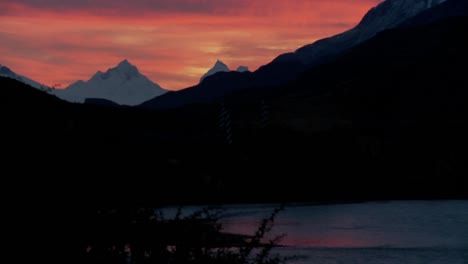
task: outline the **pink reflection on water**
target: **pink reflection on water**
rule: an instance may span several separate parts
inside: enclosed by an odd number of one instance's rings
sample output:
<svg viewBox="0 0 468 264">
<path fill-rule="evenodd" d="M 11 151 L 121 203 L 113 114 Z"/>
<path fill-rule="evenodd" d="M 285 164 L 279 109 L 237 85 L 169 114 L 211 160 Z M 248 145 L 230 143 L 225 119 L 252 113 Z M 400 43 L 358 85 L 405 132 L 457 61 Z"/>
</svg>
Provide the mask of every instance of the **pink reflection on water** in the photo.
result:
<svg viewBox="0 0 468 264">
<path fill-rule="evenodd" d="M 365 247 L 369 247 L 370 245 L 364 241 L 356 240 L 352 238 L 332 237 L 324 237 L 316 238 L 313 237 L 309 238 L 289 238 L 291 239 L 285 238 L 281 244 L 285 246 L 306 247 L 327 247 L 342 248 Z"/>
<path fill-rule="evenodd" d="M 468 238 L 468 230 L 465 225 L 459 225 L 468 219 L 468 214 L 466 208 L 466 201 L 437 202 L 398 201 L 382 203 L 372 202 L 368 203 L 314 206 L 304 206 L 286 207 L 275 220 L 273 229 L 267 238 L 272 238 L 278 235 L 286 234 L 281 243 L 282 245 L 299 247 L 323 247 L 346 248 L 369 247 L 394 247 L 401 248 L 454 246 L 466 245 Z M 252 207 L 252 208 L 239 209 L 226 221 L 225 232 L 253 235 L 264 217 L 268 217 L 273 208 Z"/>
<path fill-rule="evenodd" d="M 280 221 L 275 222 L 274 228 L 270 234 L 268 234 L 265 240 L 271 239 L 277 236 L 284 234 L 287 235 L 281 240 L 280 244 L 285 246 L 306 247 L 369 247 L 374 245 L 372 239 L 358 232 L 350 230 L 311 230 L 309 226 L 305 225 L 299 221 L 292 219 L 280 219 Z M 229 222 L 224 231 L 226 232 L 250 235 L 254 234 L 260 222 L 259 221 L 243 219 L 243 220 Z"/>
<path fill-rule="evenodd" d="M 310 248 L 442 248 L 465 248 L 468 244 L 468 209 L 468 200 L 455 201 L 397 201 L 323 205 L 298 205 L 286 206 L 284 211 L 280 212 L 275 220 L 273 230 L 266 239 L 280 235 L 286 235 L 280 243 L 286 246 Z M 228 208 L 224 218 L 222 219 L 224 232 L 249 235 L 253 235 L 264 218 L 269 217 L 277 205 L 240 205 Z"/>
</svg>

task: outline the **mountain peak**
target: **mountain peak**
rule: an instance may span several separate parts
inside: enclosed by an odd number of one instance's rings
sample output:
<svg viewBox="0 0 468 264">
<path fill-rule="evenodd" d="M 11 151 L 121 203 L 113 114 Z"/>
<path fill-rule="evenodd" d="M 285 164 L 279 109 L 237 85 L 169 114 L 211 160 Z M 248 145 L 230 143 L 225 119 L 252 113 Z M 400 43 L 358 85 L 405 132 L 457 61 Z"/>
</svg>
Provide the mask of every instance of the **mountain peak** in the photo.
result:
<svg viewBox="0 0 468 264">
<path fill-rule="evenodd" d="M 10 75 L 14 73 L 6 66 L 2 65 L 1 65 L 0 66 L 0 74 Z"/>
<path fill-rule="evenodd" d="M 132 64 L 126 59 L 125 59 L 119 63 L 116 68 L 117 69 L 122 72 L 131 73 L 131 72 L 135 73 L 139 72 L 138 71 L 137 67 Z"/>
<path fill-rule="evenodd" d="M 216 66 L 220 67 L 219 66 L 228 68 L 228 67 L 225 63 L 218 59 L 214 65 L 214 67 L 218 67 Z"/>
<path fill-rule="evenodd" d="M 118 66 L 119 67 L 123 67 L 134 66 L 126 59 L 125 59 L 119 63 Z"/>
<path fill-rule="evenodd" d="M 214 74 L 218 72 L 229 72 L 230 70 L 228 66 L 220 60 L 218 59 L 212 68 L 206 73 L 201 77 L 200 82 L 202 82 L 205 78 Z"/>
</svg>

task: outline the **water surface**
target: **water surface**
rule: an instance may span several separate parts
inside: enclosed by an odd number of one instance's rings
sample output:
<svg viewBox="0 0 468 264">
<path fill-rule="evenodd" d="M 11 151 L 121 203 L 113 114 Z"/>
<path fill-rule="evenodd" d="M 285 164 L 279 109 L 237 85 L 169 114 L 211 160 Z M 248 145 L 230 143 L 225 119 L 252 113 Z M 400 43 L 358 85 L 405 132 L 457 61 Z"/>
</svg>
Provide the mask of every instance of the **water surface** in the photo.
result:
<svg viewBox="0 0 468 264">
<path fill-rule="evenodd" d="M 298 256 L 289 263 L 316 263 L 327 264 L 350 263 L 388 264 L 392 263 L 425 264 L 443 263 L 448 264 L 468 264 L 468 201 L 390 201 L 388 202 L 372 202 L 349 204 L 317 205 L 286 205 L 285 210 L 280 213 L 276 219 L 274 228 L 271 236 L 282 234 L 287 236 L 280 242 L 287 247 L 274 249 L 276 252 L 286 256 Z M 257 205 L 238 205 L 226 207 L 224 222 L 226 232 L 246 234 L 253 234 L 262 218 L 267 217 L 279 205 L 265 204 Z M 186 208 L 186 213 L 197 208 Z"/>
</svg>

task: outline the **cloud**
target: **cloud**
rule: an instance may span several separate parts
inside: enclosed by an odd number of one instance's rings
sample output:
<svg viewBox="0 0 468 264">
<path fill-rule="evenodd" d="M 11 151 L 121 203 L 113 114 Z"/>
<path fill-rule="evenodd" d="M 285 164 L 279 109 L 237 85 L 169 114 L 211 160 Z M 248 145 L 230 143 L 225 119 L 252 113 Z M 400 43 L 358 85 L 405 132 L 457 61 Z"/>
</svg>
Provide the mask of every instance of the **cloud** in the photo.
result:
<svg viewBox="0 0 468 264">
<path fill-rule="evenodd" d="M 325 15 L 332 10 L 344 14 L 349 12 L 348 8 L 354 9 L 364 3 L 368 6 L 373 6 L 383 0 L 358 0 L 354 1 L 334 0 L 315 0 L 313 1 L 307 0 L 198 0 L 11 0 L 0 3 L 0 14 L 12 14 L 32 9 L 58 13 L 81 12 L 103 16 L 150 16 L 156 14 L 176 13 L 181 14 L 226 15 L 238 15 L 242 16 L 248 14 L 259 16 L 273 17 L 281 14 L 295 12 L 300 17 L 306 10 L 311 14 L 318 14 L 322 13 Z"/>
<path fill-rule="evenodd" d="M 250 0 L 223 1 L 221 0 L 95 0 L 14 0 L 3 6 L 9 7 L 10 12 L 14 11 L 13 6 L 21 6 L 25 8 L 31 8 L 58 12 L 62 12 L 82 10 L 97 14 L 112 15 L 135 15 L 149 13 L 187 13 L 210 14 L 220 14 L 237 13 L 249 6 Z"/>
<path fill-rule="evenodd" d="M 232 0 L 86 0 L 0 0 L 0 58 L 2 63 L 21 73 L 46 84 L 60 83 L 65 86 L 79 79 L 86 80 L 98 70 L 106 70 L 125 58 L 136 64 L 143 73 L 166 89 L 181 89 L 197 83 L 201 75 L 209 69 L 217 59 L 221 59 L 232 68 L 246 64 L 252 71 L 269 62 L 281 53 L 292 51 L 315 40 L 342 32 L 359 22 L 366 11 L 377 3 L 373 0 Z"/>
</svg>

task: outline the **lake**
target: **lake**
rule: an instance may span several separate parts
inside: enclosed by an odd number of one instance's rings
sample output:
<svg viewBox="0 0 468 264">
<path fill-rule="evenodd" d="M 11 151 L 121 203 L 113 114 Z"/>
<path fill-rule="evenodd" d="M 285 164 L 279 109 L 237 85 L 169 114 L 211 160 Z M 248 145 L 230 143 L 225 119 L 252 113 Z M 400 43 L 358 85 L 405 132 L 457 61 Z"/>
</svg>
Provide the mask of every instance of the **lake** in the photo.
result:
<svg viewBox="0 0 468 264">
<path fill-rule="evenodd" d="M 393 263 L 424 264 L 468 264 L 468 201 L 389 201 L 387 202 L 374 202 L 322 205 L 298 204 L 289 204 L 278 214 L 271 236 L 286 234 L 281 243 L 284 247 L 276 248 L 273 252 L 286 256 L 296 256 L 287 263 L 296 264 L 303 263 L 336 264 L 342 263 L 387 264 Z M 226 232 L 246 234 L 253 234 L 261 219 L 268 216 L 279 205 L 269 204 L 259 204 L 257 205 L 234 205 L 226 206 L 223 220 Z M 184 208 L 184 213 L 188 213 L 199 208 L 195 207 Z M 167 207 L 164 212 L 171 215 L 176 209 Z"/>
</svg>

